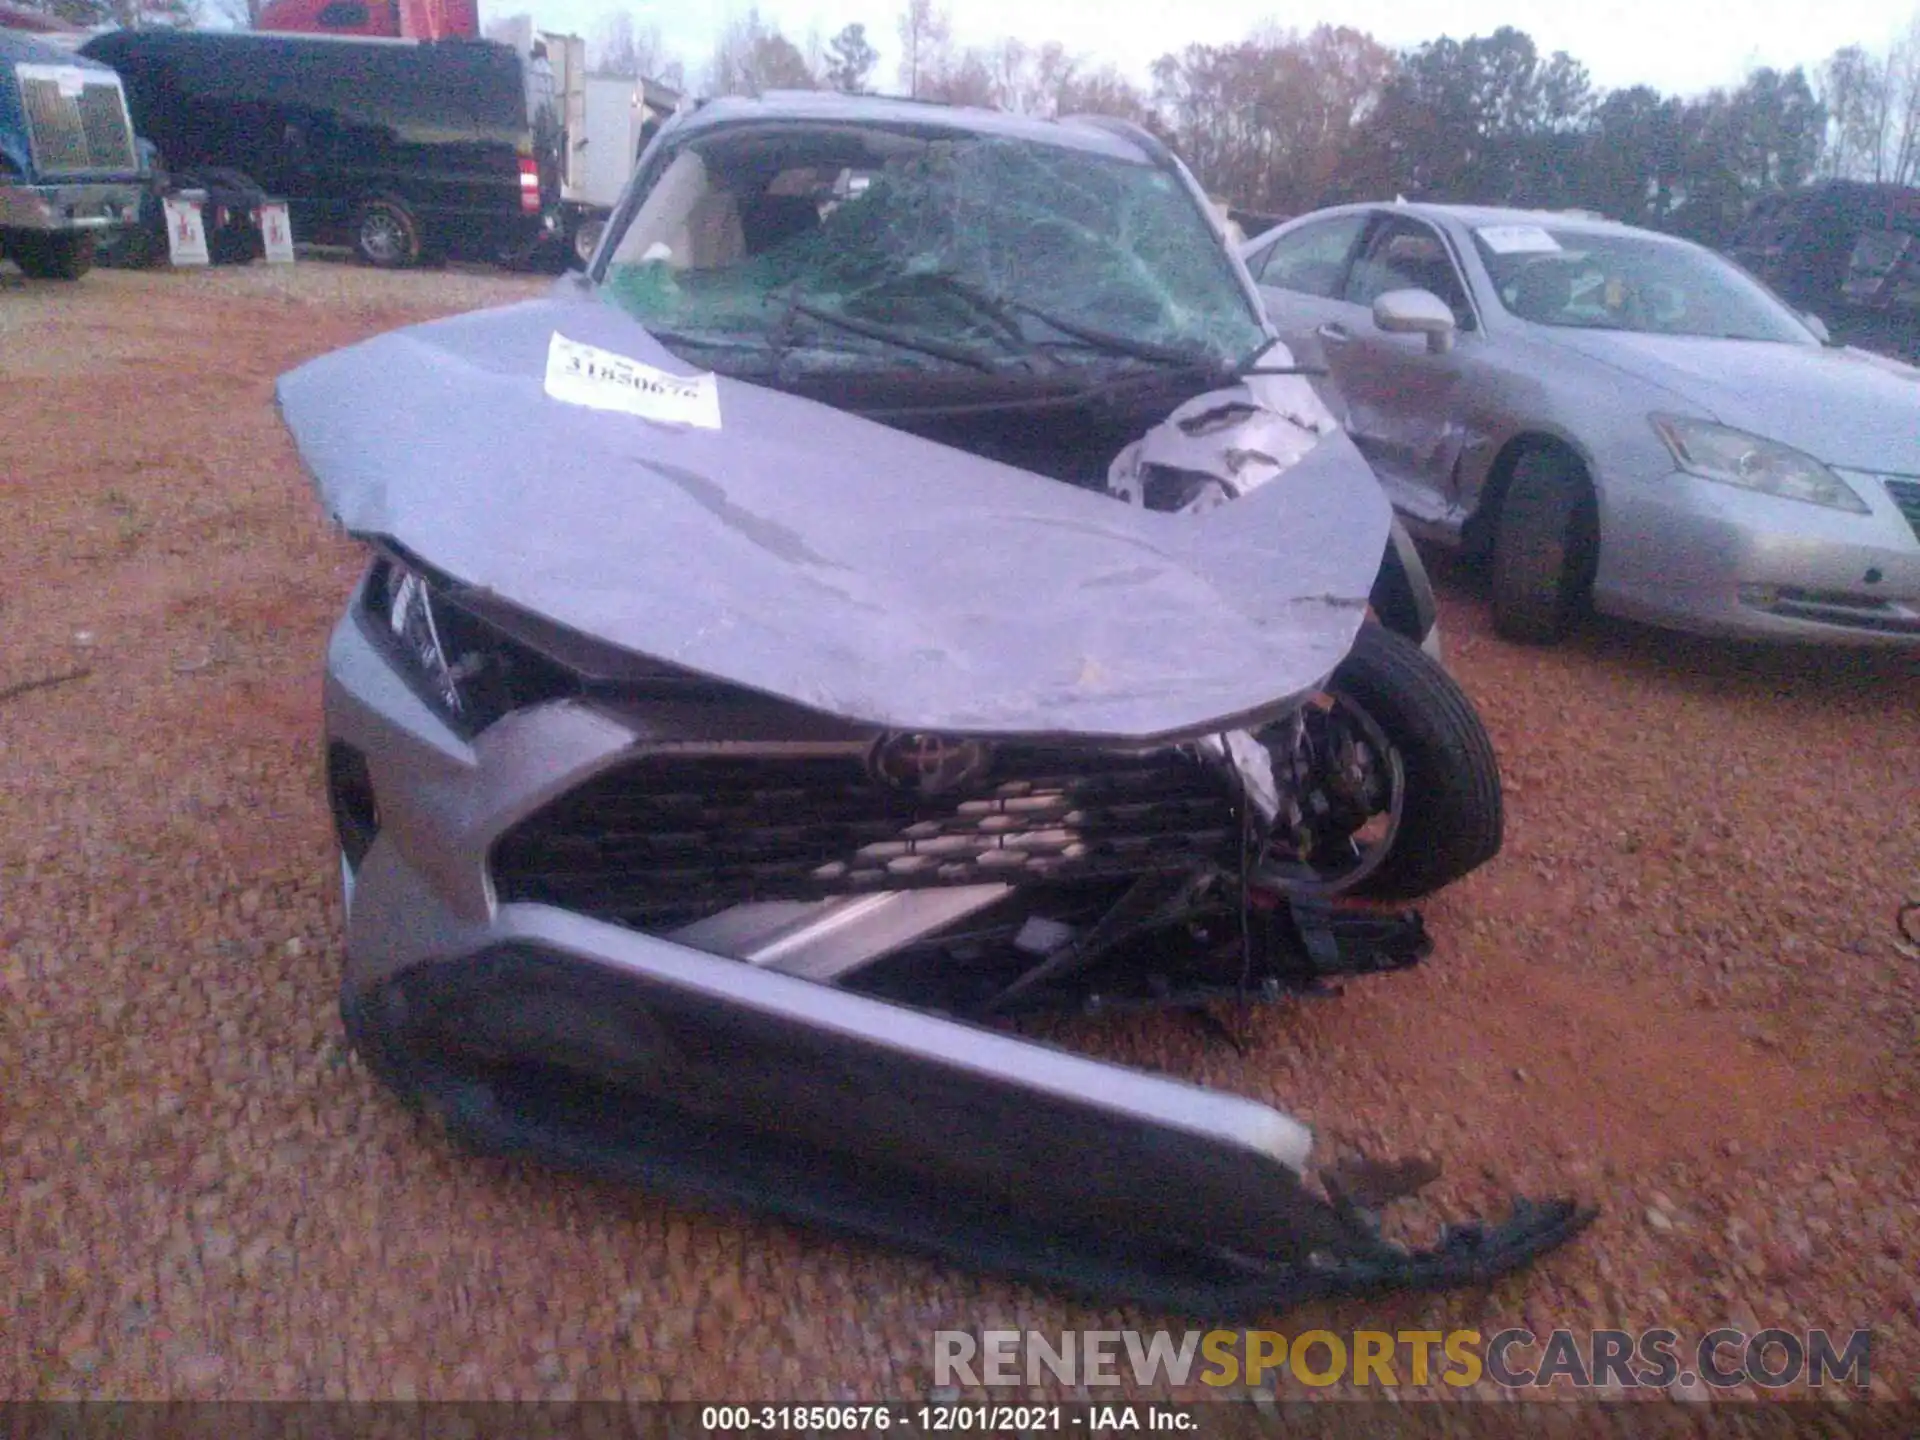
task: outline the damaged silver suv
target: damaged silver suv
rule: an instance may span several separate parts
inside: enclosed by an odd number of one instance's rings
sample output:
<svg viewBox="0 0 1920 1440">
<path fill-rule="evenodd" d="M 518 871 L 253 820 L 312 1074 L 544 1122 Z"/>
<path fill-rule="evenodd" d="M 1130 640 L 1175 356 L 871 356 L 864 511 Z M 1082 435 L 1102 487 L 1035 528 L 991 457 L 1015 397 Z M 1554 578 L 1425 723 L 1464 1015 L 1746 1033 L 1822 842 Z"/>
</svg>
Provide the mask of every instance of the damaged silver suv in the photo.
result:
<svg viewBox="0 0 1920 1440">
<path fill-rule="evenodd" d="M 1502 1224 L 1450 1226 L 1426 1249 L 1384 1238 L 1382 1166 L 1311 1165 L 1308 1130 L 1267 1105 L 1035 1043 L 1017 1028 L 1034 1012 L 1271 1000 L 1418 961 L 1430 947 L 1416 911 L 1389 911 L 1483 864 L 1501 844 L 1499 775 L 1478 717 L 1431 653 L 1432 597 L 1381 492 L 1310 377 L 1277 342 L 1189 173 L 1144 131 L 1108 120 L 1047 121 L 844 96 L 710 102 L 676 118 L 652 141 L 588 271 L 543 300 L 412 327 L 315 360 L 280 379 L 281 409 L 330 514 L 374 551 L 326 657 L 326 762 L 349 908 L 343 1011 L 353 1044 L 385 1082 L 477 1145 L 630 1179 L 703 1202 L 756 1206 L 1051 1283 L 1224 1317 L 1345 1290 L 1479 1282 L 1574 1235 L 1591 1214 L 1571 1201 L 1519 1202 Z"/>
</svg>

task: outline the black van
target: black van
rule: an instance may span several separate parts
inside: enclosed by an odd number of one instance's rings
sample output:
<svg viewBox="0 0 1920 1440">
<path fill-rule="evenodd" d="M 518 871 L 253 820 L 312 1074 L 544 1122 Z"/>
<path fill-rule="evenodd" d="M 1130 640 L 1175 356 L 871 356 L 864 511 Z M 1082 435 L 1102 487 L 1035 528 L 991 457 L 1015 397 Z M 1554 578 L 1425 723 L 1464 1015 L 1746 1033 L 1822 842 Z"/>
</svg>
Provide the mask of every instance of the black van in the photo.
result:
<svg viewBox="0 0 1920 1440">
<path fill-rule="evenodd" d="M 102 33 L 80 49 L 120 73 L 137 132 L 156 145 L 170 169 L 217 167 L 243 172 L 270 195 L 288 200 L 297 239 L 349 243 L 369 264 L 400 266 L 452 256 L 491 261 L 524 259 L 552 235 L 557 223 L 560 171 L 552 93 L 509 46 L 473 39 L 433 41 L 157 30 Z"/>
</svg>

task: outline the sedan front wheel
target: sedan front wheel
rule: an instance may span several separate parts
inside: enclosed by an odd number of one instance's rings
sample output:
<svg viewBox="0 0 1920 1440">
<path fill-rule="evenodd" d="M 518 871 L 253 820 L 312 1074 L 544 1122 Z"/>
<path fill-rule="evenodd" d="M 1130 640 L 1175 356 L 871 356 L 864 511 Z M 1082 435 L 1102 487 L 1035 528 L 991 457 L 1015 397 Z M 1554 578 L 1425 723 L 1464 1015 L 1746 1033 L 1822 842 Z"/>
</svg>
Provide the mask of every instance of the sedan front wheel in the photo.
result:
<svg viewBox="0 0 1920 1440">
<path fill-rule="evenodd" d="M 1503 638 L 1529 644 L 1548 644 L 1564 636 L 1584 600 L 1591 569 L 1594 543 L 1591 492 L 1579 463 L 1557 451 L 1543 448 L 1529 451 L 1519 459 L 1498 510 L 1492 561 L 1492 607 L 1494 628 Z"/>
</svg>

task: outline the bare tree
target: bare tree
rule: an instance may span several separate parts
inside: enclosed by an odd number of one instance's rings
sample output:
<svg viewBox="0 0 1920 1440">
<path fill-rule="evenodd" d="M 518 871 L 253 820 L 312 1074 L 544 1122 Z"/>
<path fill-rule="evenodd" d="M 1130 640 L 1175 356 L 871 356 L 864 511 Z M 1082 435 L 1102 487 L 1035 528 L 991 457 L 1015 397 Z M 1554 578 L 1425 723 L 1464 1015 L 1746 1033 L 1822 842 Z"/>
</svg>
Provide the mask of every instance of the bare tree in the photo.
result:
<svg viewBox="0 0 1920 1440">
<path fill-rule="evenodd" d="M 1138 86 L 1121 74 L 1115 66 L 1108 64 L 1096 71 L 1064 73 L 1051 91 L 1053 112 L 1062 115 L 1082 114 L 1111 116 L 1144 124 L 1152 122 L 1153 114 L 1149 98 Z"/>
<path fill-rule="evenodd" d="M 707 87 L 710 94 L 758 95 L 770 90 L 818 88 L 819 81 L 808 65 L 804 53 L 775 25 L 763 20 L 756 6 L 723 28 L 716 41 L 707 76 Z"/>
<path fill-rule="evenodd" d="M 985 48 L 981 53 L 982 64 L 990 78 L 993 91 L 993 104 L 1000 109 L 1024 113 L 1033 110 L 1030 84 L 1028 80 L 1030 51 L 1025 43 L 1014 37 L 1005 37 L 996 44 Z"/>
<path fill-rule="evenodd" d="M 1892 134 L 1887 178 L 1904 185 L 1920 183 L 1920 12 L 1916 12 L 1903 40 L 1891 48 L 1887 61 L 1886 106 Z"/>
<path fill-rule="evenodd" d="M 955 56 L 950 54 L 921 67 L 917 92 L 919 96 L 949 104 L 993 108 L 1000 105 L 1000 91 L 995 76 L 991 52 L 970 46 Z"/>
<path fill-rule="evenodd" d="M 627 77 L 639 77 L 643 74 L 638 53 L 639 45 L 632 16 L 624 11 L 603 16 L 597 26 L 589 47 L 589 67 L 602 74 Z"/>
<path fill-rule="evenodd" d="M 1832 178 L 1848 178 L 1876 169 L 1882 158 L 1884 123 L 1880 112 L 1884 94 L 1881 84 L 1884 73 L 1878 62 L 1856 43 L 1834 52 L 1818 70 L 1819 92 L 1829 115 L 1829 132 L 1821 169 Z"/>
<path fill-rule="evenodd" d="M 682 86 L 685 79 L 683 63 L 669 54 L 657 24 L 636 25 L 634 17 L 626 12 L 615 12 L 602 18 L 589 45 L 589 66 L 598 73 L 624 77 L 653 79 L 669 85 Z"/>
<path fill-rule="evenodd" d="M 1834 177 L 1911 184 L 1920 181 L 1920 12 L 1916 12 L 1904 35 L 1878 54 L 1856 43 L 1836 51 L 1819 69 L 1820 92 L 1829 120 L 1822 171 Z"/>
<path fill-rule="evenodd" d="M 910 97 L 920 98 L 924 80 L 940 73 L 945 66 L 951 38 L 951 23 L 947 12 L 936 7 L 933 0 L 908 0 L 898 22 L 898 30 L 902 46 L 900 65 L 900 83 Z"/>
</svg>

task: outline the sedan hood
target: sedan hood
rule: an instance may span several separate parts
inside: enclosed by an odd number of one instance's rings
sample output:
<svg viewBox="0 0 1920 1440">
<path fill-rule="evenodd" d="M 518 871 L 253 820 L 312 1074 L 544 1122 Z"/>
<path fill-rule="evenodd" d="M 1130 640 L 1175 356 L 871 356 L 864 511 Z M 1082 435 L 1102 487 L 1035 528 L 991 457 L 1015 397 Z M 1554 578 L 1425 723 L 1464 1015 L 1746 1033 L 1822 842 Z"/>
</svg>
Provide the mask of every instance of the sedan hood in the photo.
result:
<svg viewBox="0 0 1920 1440">
<path fill-rule="evenodd" d="M 279 379 L 280 409 L 328 512 L 351 534 L 390 541 L 442 572 L 524 610 L 618 648 L 851 720 L 915 730 L 1156 740 L 1230 729 L 1317 689 L 1351 647 L 1389 537 L 1390 507 L 1349 439 L 1332 432 L 1274 482 L 1202 517 L 1156 513 L 928 441 L 813 402 L 721 376 L 674 424 L 554 398 L 547 368 L 555 334 L 678 377 L 695 373 L 628 317 L 588 296 L 552 298 L 403 329 L 313 360 Z"/>
<path fill-rule="evenodd" d="M 1849 349 L 1622 332 L 1561 330 L 1550 332 L 1552 341 L 1665 390 L 1728 425 L 1796 447 L 1834 466 L 1904 475 L 1920 472 L 1920 372 Z"/>
</svg>

